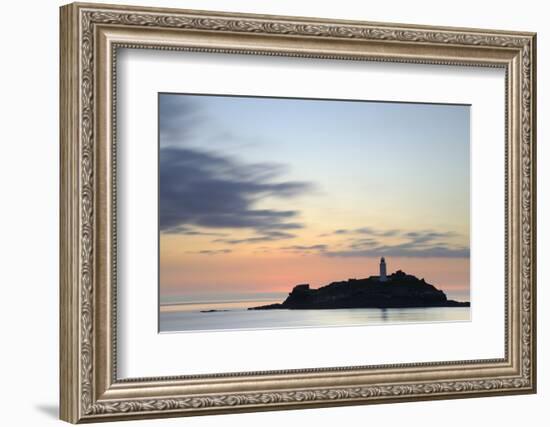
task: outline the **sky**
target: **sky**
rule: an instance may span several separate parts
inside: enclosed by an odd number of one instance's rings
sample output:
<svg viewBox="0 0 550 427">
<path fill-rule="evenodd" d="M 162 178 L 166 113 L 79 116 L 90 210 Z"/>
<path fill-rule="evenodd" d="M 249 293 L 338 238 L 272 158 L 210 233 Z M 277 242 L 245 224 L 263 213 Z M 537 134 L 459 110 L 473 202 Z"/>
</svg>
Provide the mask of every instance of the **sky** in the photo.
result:
<svg viewBox="0 0 550 427">
<path fill-rule="evenodd" d="M 297 283 L 309 283 L 313 288 L 348 278 L 361 278 L 377 274 L 380 256 L 385 256 L 389 274 L 399 269 L 422 278 L 445 291 L 450 298 L 469 301 L 469 212 L 470 106 L 454 105 L 170 94 L 159 94 L 159 178 L 160 288 L 161 302 L 237 298 L 250 294 L 288 293 Z"/>
</svg>

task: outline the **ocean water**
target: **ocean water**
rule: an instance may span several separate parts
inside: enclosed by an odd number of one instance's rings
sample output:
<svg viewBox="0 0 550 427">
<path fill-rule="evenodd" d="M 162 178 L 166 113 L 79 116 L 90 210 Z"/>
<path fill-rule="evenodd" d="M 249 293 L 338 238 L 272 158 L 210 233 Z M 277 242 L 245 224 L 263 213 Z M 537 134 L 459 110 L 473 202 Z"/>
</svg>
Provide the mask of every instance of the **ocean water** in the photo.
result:
<svg viewBox="0 0 550 427">
<path fill-rule="evenodd" d="M 413 323 L 447 322 L 470 321 L 470 307 L 452 307 L 365 309 L 291 310 L 282 309 L 270 310 L 246 310 L 250 307 L 269 304 L 281 301 L 252 301 L 248 300 L 243 302 L 236 301 L 212 303 L 193 303 L 166 305 L 161 306 L 159 317 L 159 332 L 211 331 L 218 330 L 236 330 L 267 329 L 371 325 Z M 214 312 L 201 312 L 201 310 L 221 310 Z"/>
</svg>

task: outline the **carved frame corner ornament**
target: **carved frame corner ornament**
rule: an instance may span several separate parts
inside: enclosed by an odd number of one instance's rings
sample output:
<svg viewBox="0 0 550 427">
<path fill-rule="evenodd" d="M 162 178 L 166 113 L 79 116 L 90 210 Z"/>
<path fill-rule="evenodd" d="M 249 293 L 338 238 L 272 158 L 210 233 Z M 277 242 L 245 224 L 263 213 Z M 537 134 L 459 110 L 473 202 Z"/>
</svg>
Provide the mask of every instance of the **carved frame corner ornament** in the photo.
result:
<svg viewBox="0 0 550 427">
<path fill-rule="evenodd" d="M 61 139 L 60 350 L 61 418 L 69 423 L 253 411 L 527 393 L 536 392 L 536 321 L 535 300 L 536 260 L 535 81 L 536 37 L 535 33 L 433 27 L 315 19 L 76 3 L 61 7 L 60 132 Z M 506 146 L 505 279 L 505 357 L 500 359 L 375 366 L 363 366 L 164 378 L 116 379 L 116 159 L 115 154 L 116 104 L 116 56 L 118 47 L 306 57 L 349 60 L 499 67 L 505 69 Z"/>
</svg>

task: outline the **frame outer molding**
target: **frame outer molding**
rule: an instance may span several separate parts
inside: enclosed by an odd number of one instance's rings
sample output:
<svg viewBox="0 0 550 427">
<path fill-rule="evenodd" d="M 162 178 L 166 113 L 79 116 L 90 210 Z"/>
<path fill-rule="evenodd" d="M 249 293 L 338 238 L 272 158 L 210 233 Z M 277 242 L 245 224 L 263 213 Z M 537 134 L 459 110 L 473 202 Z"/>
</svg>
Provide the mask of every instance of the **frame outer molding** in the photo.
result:
<svg viewBox="0 0 550 427">
<path fill-rule="evenodd" d="M 75 3 L 60 9 L 60 136 L 61 140 L 60 259 L 60 418 L 73 423 L 94 421 L 296 408 L 527 393 L 536 392 L 535 289 L 536 253 L 535 118 L 535 33 L 524 33 L 270 16 Z M 114 171 L 109 168 L 113 153 L 105 149 L 110 140 L 108 126 L 117 123 L 110 103 L 104 106 L 103 92 L 115 87 L 110 77 L 100 78 L 116 58 L 116 46 L 178 49 L 178 44 L 165 41 L 178 34 L 196 35 L 198 45 L 226 41 L 222 48 L 198 46 L 194 50 L 241 53 L 404 62 L 499 66 L 507 68 L 508 206 L 506 232 L 507 242 L 508 322 L 505 360 L 431 363 L 410 365 L 302 370 L 268 373 L 223 374 L 190 378 L 159 378 L 122 381 L 116 379 L 116 339 L 110 334 L 116 326 L 109 276 L 116 272 L 116 262 L 111 266 L 109 247 L 116 247 L 116 236 L 111 235 L 113 226 L 105 211 L 113 213 L 114 193 L 111 189 Z M 135 43 L 125 30 L 146 38 L 157 32 L 156 42 Z M 266 39 L 278 47 L 259 49 L 249 46 Z M 98 58 L 99 45 L 110 54 L 110 58 Z M 251 40 L 250 45 L 239 48 L 243 40 Z"/>
<path fill-rule="evenodd" d="M 79 303 L 79 237 L 78 232 L 80 228 L 78 214 L 79 210 L 80 192 L 78 187 L 79 151 L 78 125 L 79 121 L 78 107 L 79 103 L 78 23 L 76 15 L 70 7 L 60 8 L 60 190 L 60 391 L 60 418 L 73 423 L 79 421 L 79 365 L 80 361 L 79 348 L 79 320 L 80 316 Z"/>
</svg>

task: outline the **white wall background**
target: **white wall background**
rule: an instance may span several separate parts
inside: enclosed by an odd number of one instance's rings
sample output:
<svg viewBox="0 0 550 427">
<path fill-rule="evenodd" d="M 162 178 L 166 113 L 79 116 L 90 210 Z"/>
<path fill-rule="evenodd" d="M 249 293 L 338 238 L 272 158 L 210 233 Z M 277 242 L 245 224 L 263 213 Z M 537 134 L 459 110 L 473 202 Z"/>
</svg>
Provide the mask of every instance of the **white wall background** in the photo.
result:
<svg viewBox="0 0 550 427">
<path fill-rule="evenodd" d="M 58 6 L 63 4 L 56 0 L 8 2 L 2 5 L 0 87 L 0 201 L 0 328 L 1 334 L 0 377 L 1 425 L 43 426 L 61 424 L 57 419 L 58 385 L 58 76 Z M 146 1 L 133 0 L 132 4 L 348 19 L 534 31 L 538 32 L 538 141 L 538 185 L 539 191 L 538 216 L 539 382 L 539 394 L 533 395 L 291 411 L 129 422 L 123 425 L 252 426 L 309 425 L 326 426 L 345 423 L 349 425 L 382 424 L 394 426 L 404 423 L 410 426 L 455 426 L 492 424 L 504 427 L 521 425 L 538 426 L 547 425 L 550 379 L 548 366 L 550 342 L 547 330 L 550 325 L 548 284 L 550 267 L 544 260 L 550 256 L 549 222 L 544 220 L 550 216 L 550 192 L 546 189 L 550 178 L 550 150 L 545 143 L 550 129 L 542 118 L 550 115 L 550 93 L 545 76 L 550 75 L 550 32 L 544 3 L 533 0 L 484 2 L 468 0 L 458 2 L 389 0 L 384 2 L 279 0 L 275 1 L 218 0 Z"/>
</svg>

